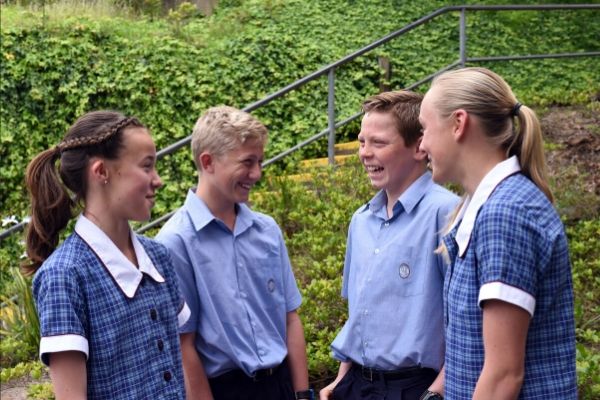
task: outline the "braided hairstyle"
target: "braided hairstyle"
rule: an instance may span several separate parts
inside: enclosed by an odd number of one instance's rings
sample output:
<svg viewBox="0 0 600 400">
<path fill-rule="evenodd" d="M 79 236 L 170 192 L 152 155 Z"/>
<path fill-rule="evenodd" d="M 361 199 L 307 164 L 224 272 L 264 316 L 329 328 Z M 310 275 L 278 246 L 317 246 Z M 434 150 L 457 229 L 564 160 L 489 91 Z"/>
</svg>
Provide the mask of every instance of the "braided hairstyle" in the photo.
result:
<svg viewBox="0 0 600 400">
<path fill-rule="evenodd" d="M 26 235 L 26 251 L 30 261 L 22 266 L 23 273 L 27 275 L 33 274 L 50 255 L 58 245 L 60 231 L 64 228 L 72 217 L 75 206 L 84 199 L 87 191 L 86 171 L 90 157 L 97 156 L 107 159 L 117 159 L 123 146 L 123 133 L 126 127 L 144 127 L 138 119 L 113 111 L 93 111 L 83 115 L 71 126 L 63 140 L 57 145 L 38 154 L 29 164 L 26 171 L 26 182 L 31 202 L 31 218 Z M 56 160 L 60 160 L 59 167 L 56 167 Z"/>
</svg>

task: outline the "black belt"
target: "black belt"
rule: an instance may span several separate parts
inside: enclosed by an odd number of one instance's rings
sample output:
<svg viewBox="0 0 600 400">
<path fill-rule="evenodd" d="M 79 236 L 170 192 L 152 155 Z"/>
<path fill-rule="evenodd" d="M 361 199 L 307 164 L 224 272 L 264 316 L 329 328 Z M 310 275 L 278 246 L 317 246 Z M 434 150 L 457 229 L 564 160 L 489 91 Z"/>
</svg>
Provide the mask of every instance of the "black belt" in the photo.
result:
<svg viewBox="0 0 600 400">
<path fill-rule="evenodd" d="M 283 364 L 283 363 L 274 367 L 263 369 L 258 370 L 254 371 L 253 376 L 248 376 L 245 372 L 240 369 L 231 370 L 225 373 L 209 379 L 218 382 L 234 382 L 244 378 L 258 382 L 268 378 L 276 374 Z"/>
<path fill-rule="evenodd" d="M 396 370 L 381 370 L 363 366 L 357 363 L 353 363 L 353 368 L 358 371 L 363 379 L 371 382 L 379 380 L 394 380 L 403 379 L 425 375 L 436 375 L 439 373 L 432 368 L 413 367 L 409 367 Z"/>
<path fill-rule="evenodd" d="M 274 367 L 270 368 L 263 369 L 255 371 L 253 377 L 252 377 L 255 382 L 260 381 L 267 378 L 272 376 L 275 375 L 281 366 L 281 364 Z"/>
</svg>

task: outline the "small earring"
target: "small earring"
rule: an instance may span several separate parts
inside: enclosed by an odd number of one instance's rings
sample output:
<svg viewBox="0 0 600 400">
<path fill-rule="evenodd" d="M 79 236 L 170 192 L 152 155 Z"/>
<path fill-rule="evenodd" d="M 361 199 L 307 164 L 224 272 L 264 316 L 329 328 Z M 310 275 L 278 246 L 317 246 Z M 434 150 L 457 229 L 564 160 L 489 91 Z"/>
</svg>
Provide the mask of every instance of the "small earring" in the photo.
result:
<svg viewBox="0 0 600 400">
<path fill-rule="evenodd" d="M 104 181 L 104 185 L 107 185 L 108 184 L 108 180 L 105 179 Z"/>
</svg>

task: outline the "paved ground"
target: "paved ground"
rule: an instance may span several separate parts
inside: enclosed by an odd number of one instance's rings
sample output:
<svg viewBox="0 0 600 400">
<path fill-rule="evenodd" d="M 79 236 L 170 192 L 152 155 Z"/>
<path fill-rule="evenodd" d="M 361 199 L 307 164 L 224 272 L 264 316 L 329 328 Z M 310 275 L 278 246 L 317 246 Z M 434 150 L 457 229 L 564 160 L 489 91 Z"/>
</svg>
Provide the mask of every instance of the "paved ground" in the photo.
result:
<svg viewBox="0 0 600 400">
<path fill-rule="evenodd" d="M 26 386 L 17 386 L 10 388 L 6 389 L 2 388 L 0 396 L 2 400 L 25 400 L 27 399 L 26 392 L 27 394 L 26 388 L 27 390 Z"/>
</svg>

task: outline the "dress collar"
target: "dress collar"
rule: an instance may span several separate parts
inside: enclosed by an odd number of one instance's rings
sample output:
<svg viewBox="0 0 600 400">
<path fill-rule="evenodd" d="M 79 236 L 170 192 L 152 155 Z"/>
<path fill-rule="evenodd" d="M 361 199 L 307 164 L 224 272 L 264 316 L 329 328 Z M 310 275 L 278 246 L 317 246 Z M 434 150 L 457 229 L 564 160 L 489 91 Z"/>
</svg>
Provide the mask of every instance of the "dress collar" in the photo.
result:
<svg viewBox="0 0 600 400">
<path fill-rule="evenodd" d="M 515 174 L 521 170 L 517 156 L 513 156 L 499 163 L 487 173 L 475 191 L 472 198 L 467 196 L 450 230 L 460 223 L 455 237 L 459 249 L 458 254 L 461 258 L 464 255 L 469 244 L 476 217 L 480 208 L 487 200 L 498 185 L 509 176 Z"/>
<path fill-rule="evenodd" d="M 158 271 L 135 234 L 130 230 L 131 239 L 138 263 L 139 269 L 124 255 L 101 229 L 83 215 L 80 215 L 75 226 L 75 231 L 91 248 L 95 253 L 119 287 L 128 298 L 133 298 L 145 273 L 158 283 L 166 282 Z"/>
</svg>

